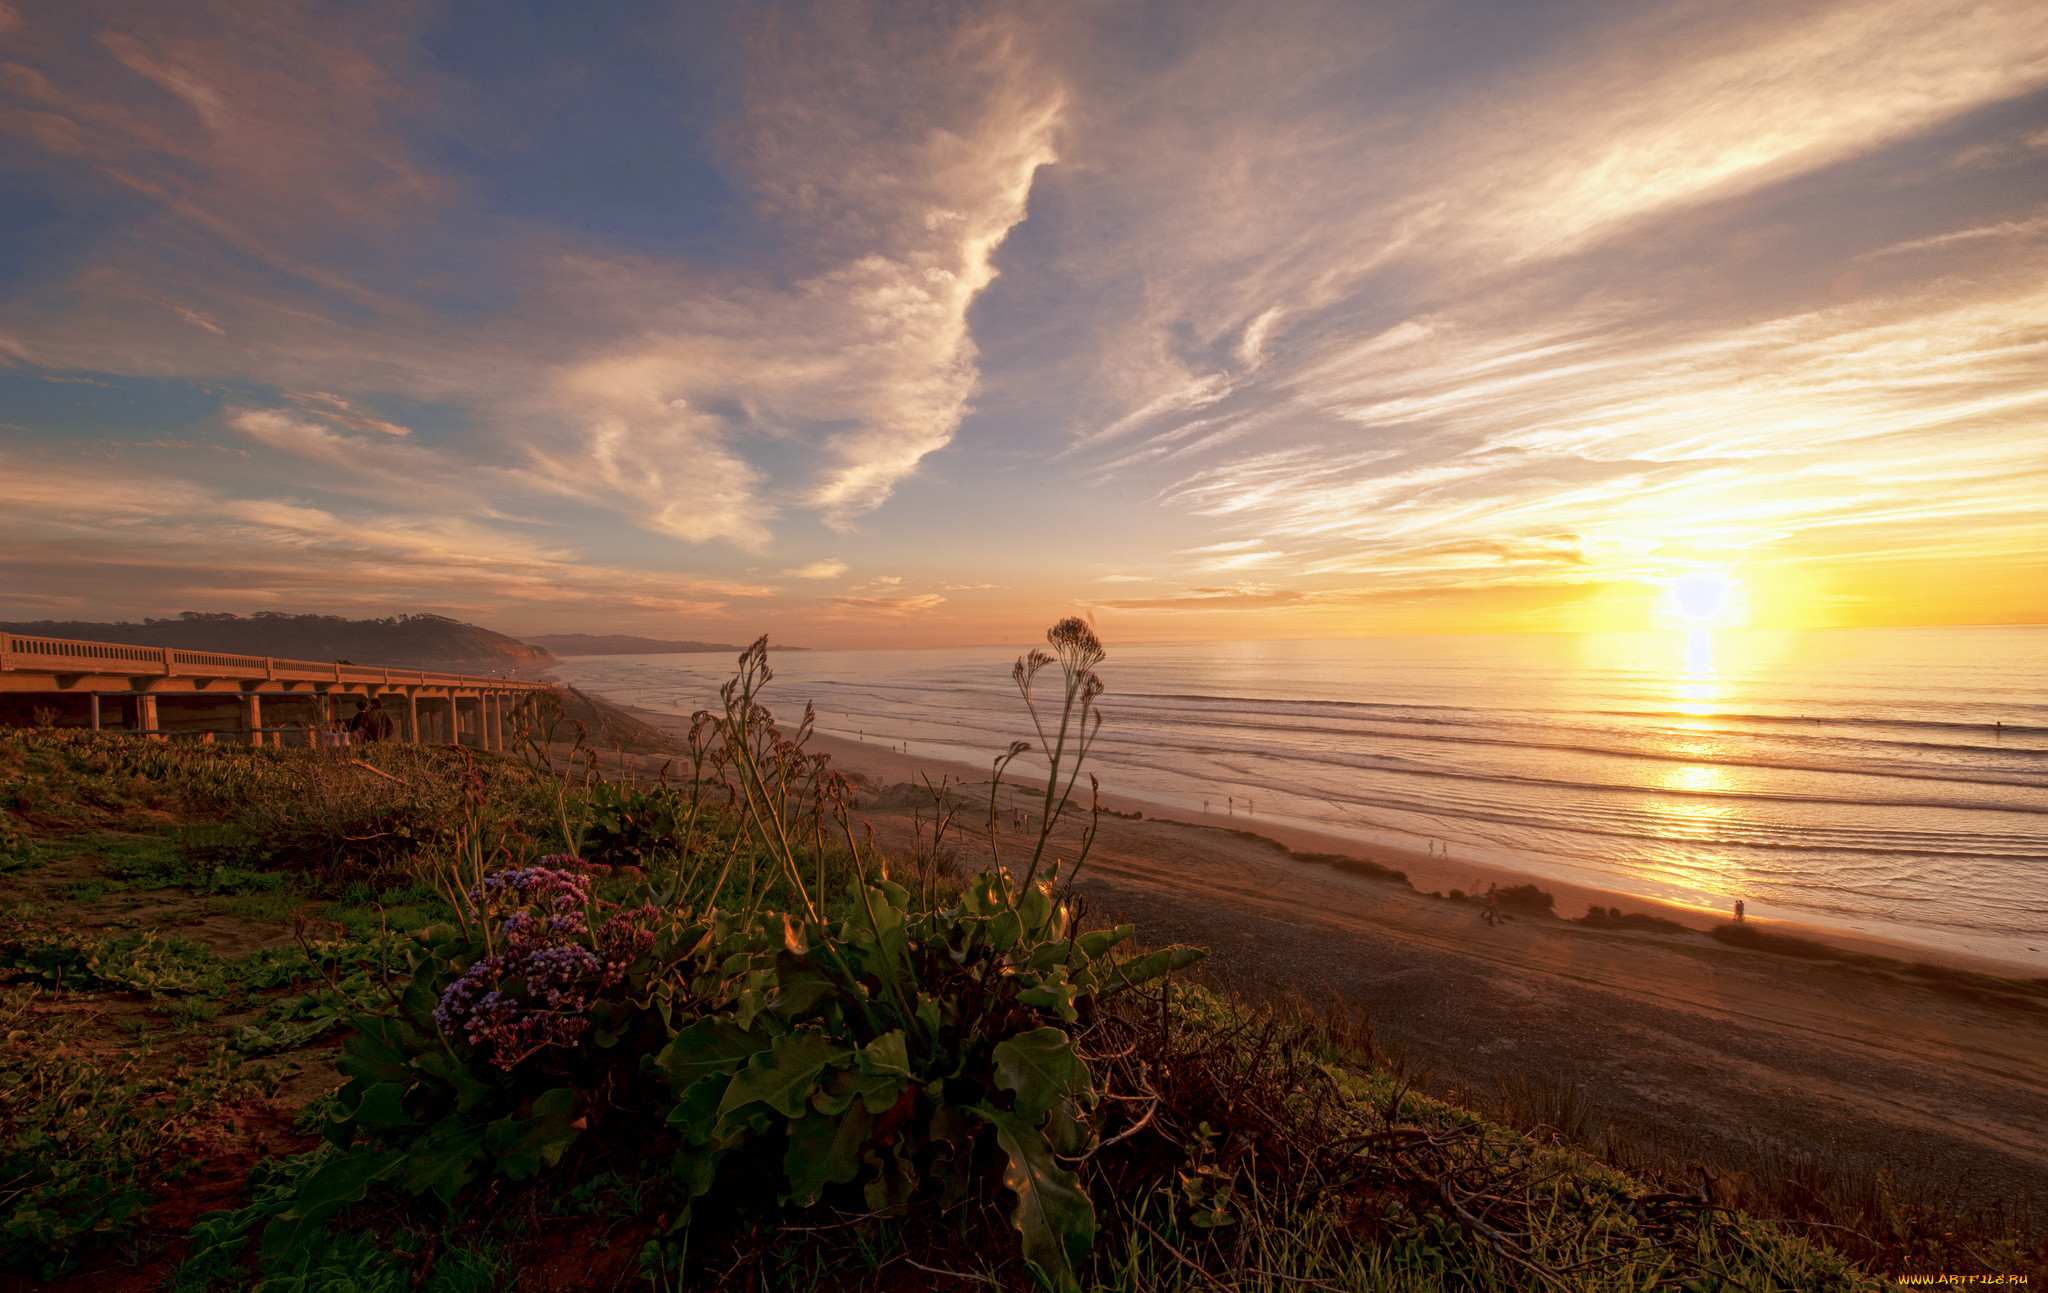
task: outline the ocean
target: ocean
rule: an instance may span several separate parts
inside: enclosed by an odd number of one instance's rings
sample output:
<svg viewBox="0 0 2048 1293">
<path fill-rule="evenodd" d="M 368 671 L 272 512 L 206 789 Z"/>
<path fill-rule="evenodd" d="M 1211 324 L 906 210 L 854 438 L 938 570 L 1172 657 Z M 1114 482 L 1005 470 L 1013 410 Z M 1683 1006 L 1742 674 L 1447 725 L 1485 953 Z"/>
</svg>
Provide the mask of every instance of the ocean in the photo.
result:
<svg viewBox="0 0 2048 1293">
<path fill-rule="evenodd" d="M 1277 820 L 1371 842 L 1422 848 L 1433 840 L 1454 859 L 1723 911 L 1740 897 L 1753 917 L 1788 919 L 2048 967 L 2048 626 L 1383 638 L 1125 646 L 1112 643 L 1102 668 L 1104 724 L 1090 764 L 1110 796 L 1129 795 L 1180 813 L 1233 813 L 1245 829 Z M 1008 673 L 1019 647 L 783 652 L 766 700 L 792 721 L 811 700 L 822 731 L 982 766 L 1030 727 Z M 576 685 L 638 706 L 684 714 L 711 706 L 734 661 L 721 654 L 568 658 L 561 674 Z"/>
</svg>

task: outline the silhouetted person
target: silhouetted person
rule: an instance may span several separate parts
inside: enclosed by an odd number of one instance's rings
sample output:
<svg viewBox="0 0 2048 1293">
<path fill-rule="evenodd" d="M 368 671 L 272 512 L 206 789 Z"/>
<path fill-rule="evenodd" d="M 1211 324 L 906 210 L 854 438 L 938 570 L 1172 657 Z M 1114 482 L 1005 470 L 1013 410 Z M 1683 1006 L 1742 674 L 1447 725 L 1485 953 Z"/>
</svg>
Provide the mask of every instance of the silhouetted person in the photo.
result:
<svg viewBox="0 0 2048 1293">
<path fill-rule="evenodd" d="M 371 724 L 370 740 L 378 742 L 392 741 L 395 736 L 395 723 L 378 698 L 371 701 L 368 712 L 370 716 Z"/>
<path fill-rule="evenodd" d="M 1497 883 L 1490 883 L 1485 896 L 1485 908 L 1483 917 L 1489 925 L 1497 925 L 1501 919 L 1497 901 Z"/>
<path fill-rule="evenodd" d="M 346 729 L 350 743 L 366 743 L 377 739 L 373 736 L 375 721 L 370 714 L 367 702 L 357 701 L 355 708 L 355 713 L 348 723 Z"/>
<path fill-rule="evenodd" d="M 1745 904 L 1742 900 L 1738 900 L 1734 903 L 1733 914 L 1733 919 L 1735 923 L 1743 923 L 1745 920 Z"/>
</svg>

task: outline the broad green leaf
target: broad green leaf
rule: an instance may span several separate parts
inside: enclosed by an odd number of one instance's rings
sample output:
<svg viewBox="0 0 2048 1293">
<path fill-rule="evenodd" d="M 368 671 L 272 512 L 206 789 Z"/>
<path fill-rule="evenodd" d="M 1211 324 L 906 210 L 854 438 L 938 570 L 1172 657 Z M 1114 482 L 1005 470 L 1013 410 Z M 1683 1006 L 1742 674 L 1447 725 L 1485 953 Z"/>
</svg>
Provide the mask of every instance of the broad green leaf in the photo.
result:
<svg viewBox="0 0 2048 1293">
<path fill-rule="evenodd" d="M 733 1018 L 735 1023 L 742 1028 L 748 1028 L 755 1019 L 768 1005 L 767 993 L 759 989 L 750 988 L 740 993 L 733 1003 Z"/>
<path fill-rule="evenodd" d="M 1022 922 L 1016 913 L 1006 909 L 995 914 L 988 923 L 988 936 L 991 943 L 998 951 L 1008 951 L 1022 937 L 1023 929 Z"/>
<path fill-rule="evenodd" d="M 996 1086 L 1016 1093 L 1015 1111 L 1028 1125 L 1035 1127 L 1057 1102 L 1092 1087 L 1092 1077 L 1086 1065 L 1073 1050 L 1070 1037 L 1058 1028 L 1046 1027 L 1010 1038 L 992 1048 Z"/>
<path fill-rule="evenodd" d="M 1070 1096 L 1058 1101 L 1050 1111 L 1043 1126 L 1043 1131 L 1057 1154 L 1073 1157 L 1089 1152 L 1098 1139 L 1096 1133 L 1083 1117 L 1079 1102 Z"/>
<path fill-rule="evenodd" d="M 365 1015 L 354 1018 L 357 1031 L 344 1040 L 337 1067 L 344 1075 L 370 1082 L 393 1082 L 408 1086 L 417 1077 L 408 1062 L 396 1021 Z"/>
<path fill-rule="evenodd" d="M 905 1034 L 900 1028 L 879 1035 L 858 1053 L 858 1062 L 862 1071 L 869 1074 L 886 1073 L 899 1074 L 907 1077 L 911 1070 Z"/>
<path fill-rule="evenodd" d="M 439 1003 L 440 993 L 434 980 L 439 977 L 416 973 L 402 997 L 402 1006 L 420 1028 L 438 1031 L 438 1024 L 434 1017 L 434 1012 Z"/>
<path fill-rule="evenodd" d="M 1003 908 L 1003 904 L 997 895 L 994 877 L 989 872 L 982 872 L 971 881 L 963 894 L 961 909 L 970 915 L 985 916 Z"/>
<path fill-rule="evenodd" d="M 1173 946 L 1119 964 L 1104 975 L 1114 989 L 1132 987 L 1193 964 L 1206 957 L 1208 949 Z"/>
<path fill-rule="evenodd" d="M 806 1102 L 826 1064 L 853 1054 L 852 1049 L 838 1044 L 819 1032 L 808 1030 L 774 1039 L 772 1052 L 755 1055 L 730 1084 L 719 1108 L 722 1116 L 757 1101 L 792 1119 L 802 1116 Z"/>
<path fill-rule="evenodd" d="M 1070 957 L 1075 964 L 1085 966 L 1089 958 L 1080 954 L 1078 946 L 1058 939 L 1053 939 L 1041 943 L 1033 948 L 1025 963 L 1025 968 L 1042 973 L 1057 967 L 1065 968 Z"/>
<path fill-rule="evenodd" d="M 821 1076 L 819 1088 L 811 1095 L 809 1102 L 814 1111 L 836 1117 L 857 1101 L 865 1105 L 870 1113 L 881 1113 L 893 1105 L 907 1085 L 907 1077 L 894 1073 L 868 1073 L 855 1069 L 830 1069 Z"/>
<path fill-rule="evenodd" d="M 667 1079 L 672 1089 L 680 1091 L 707 1075 L 715 1073 L 731 1074 L 756 1055 L 769 1049 L 773 1039 L 763 1030 L 746 1030 L 723 1018 L 707 1015 L 676 1034 L 655 1060 L 656 1067 Z"/>
<path fill-rule="evenodd" d="M 885 878 L 879 881 L 879 888 L 888 904 L 899 912 L 908 911 L 910 900 L 909 891 L 902 885 Z"/>
<path fill-rule="evenodd" d="M 718 1165 L 725 1151 L 720 1147 L 686 1145 L 678 1149 L 671 1169 L 679 1185 L 695 1198 L 708 1194 L 715 1181 Z"/>
<path fill-rule="evenodd" d="M 1074 1271 L 1090 1250 L 1096 1229 L 1092 1204 L 1074 1174 L 1061 1169 L 1045 1136 L 1018 1116 L 983 1103 L 974 1111 L 996 1128 L 998 1143 L 1008 1159 L 1003 1182 L 1019 1200 L 1011 1221 L 1022 1237 L 1022 1250 L 1027 1261 L 1059 1293 L 1072 1293 L 1080 1287 Z"/>
<path fill-rule="evenodd" d="M 443 1082 L 456 1093 L 458 1112 L 469 1113 L 487 1100 L 500 1095 L 500 1088 L 487 1081 L 479 1080 L 464 1063 L 443 1050 L 425 1050 L 415 1057 L 414 1063 L 421 1073 Z"/>
<path fill-rule="evenodd" d="M 1053 904 L 1045 885 L 1039 881 L 1029 885 L 1018 900 L 1017 911 L 1026 933 L 1034 935 L 1044 927 L 1052 914 Z"/>
<path fill-rule="evenodd" d="M 402 1183 L 411 1193 L 418 1194 L 432 1190 L 444 1204 L 450 1203 L 475 1176 L 472 1164 L 483 1154 L 490 1125 L 465 1126 L 458 1116 L 451 1115 L 408 1149 L 405 1157 Z"/>
<path fill-rule="evenodd" d="M 355 1107 L 345 1117 L 360 1131 L 374 1137 L 412 1126 L 403 1106 L 404 1086 L 390 1082 L 379 1082 L 367 1086 Z"/>
<path fill-rule="evenodd" d="M 789 1143 L 783 1162 L 790 1189 L 780 1202 L 805 1207 L 815 1204 L 826 1183 L 851 1183 L 861 1167 L 861 1150 L 874 1120 L 865 1105 L 856 1102 L 838 1116 L 830 1116 L 812 1111 L 788 1124 Z"/>
<path fill-rule="evenodd" d="M 709 1140 L 717 1122 L 720 1103 L 731 1079 L 728 1075 L 713 1073 L 700 1079 L 689 1086 L 671 1108 L 666 1120 L 668 1127 L 677 1132 L 689 1143 L 701 1144 Z"/>
<path fill-rule="evenodd" d="M 321 1229 L 327 1216 L 365 1198 L 372 1184 L 393 1174 L 401 1166 L 404 1157 L 401 1151 L 379 1151 L 360 1146 L 348 1155 L 323 1163 L 300 1186 L 294 1205 L 266 1227 L 261 1244 L 267 1257 L 279 1258 L 307 1244 Z"/>
<path fill-rule="evenodd" d="M 498 1170 L 513 1180 L 527 1179 L 546 1167 L 554 1166 L 578 1136 L 578 1130 L 572 1125 L 578 1096 L 573 1088 L 552 1088 L 535 1099 L 529 1117 L 523 1120 L 507 1117 L 490 1124 L 486 1145 L 495 1158 Z"/>
<path fill-rule="evenodd" d="M 1093 931 L 1081 934 L 1075 940 L 1077 947 L 1091 959 L 1101 957 L 1111 948 L 1135 935 L 1136 925 L 1125 924 L 1108 931 Z"/>
<path fill-rule="evenodd" d="M 915 1167 L 906 1159 L 900 1156 L 901 1145 L 869 1153 L 865 1160 L 876 1168 L 875 1177 L 864 1188 L 864 1197 L 871 1211 L 879 1212 L 907 1205 L 915 1193 L 919 1178 Z"/>
</svg>

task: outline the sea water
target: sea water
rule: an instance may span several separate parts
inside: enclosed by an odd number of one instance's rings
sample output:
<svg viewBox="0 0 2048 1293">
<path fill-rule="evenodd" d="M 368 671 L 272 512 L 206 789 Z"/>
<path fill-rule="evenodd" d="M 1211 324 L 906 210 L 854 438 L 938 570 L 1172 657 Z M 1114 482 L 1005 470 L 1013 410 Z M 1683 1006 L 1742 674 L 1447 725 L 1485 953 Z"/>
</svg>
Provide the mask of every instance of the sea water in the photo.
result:
<svg viewBox="0 0 2048 1293">
<path fill-rule="evenodd" d="M 1090 762 L 1108 792 L 1247 828 L 1284 821 L 1360 840 L 1442 850 L 1454 859 L 1725 911 L 1740 897 L 1750 912 L 2048 966 L 2048 627 L 1983 627 L 1404 638 L 1112 646 L 1101 672 L 1105 720 Z M 767 700 L 791 719 L 812 701 L 822 732 L 984 766 L 1012 740 L 1033 736 L 1009 672 L 1019 647 L 782 652 Z M 565 679 L 628 703 L 684 714 L 713 705 L 734 661 L 722 654 L 569 658 Z M 1041 676 L 1041 696 L 1053 699 L 1056 668 Z"/>
</svg>

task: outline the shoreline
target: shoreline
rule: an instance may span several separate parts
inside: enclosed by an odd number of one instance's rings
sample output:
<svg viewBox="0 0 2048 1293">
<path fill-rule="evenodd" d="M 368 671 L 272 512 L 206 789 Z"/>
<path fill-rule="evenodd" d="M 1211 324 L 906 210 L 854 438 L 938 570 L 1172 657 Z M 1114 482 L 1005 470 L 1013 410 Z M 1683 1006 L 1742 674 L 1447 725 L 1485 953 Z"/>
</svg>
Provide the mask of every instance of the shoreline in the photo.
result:
<svg viewBox="0 0 2048 1293">
<path fill-rule="evenodd" d="M 1156 817 L 1140 798 L 1112 794 L 1074 891 L 1088 924 L 1136 922 L 1148 946 L 1183 943 L 1209 949 L 1200 972 L 1216 984 L 1255 995 L 1342 1001 L 1365 1012 L 1382 1049 L 1437 1090 L 1481 1108 L 1512 1099 L 1515 1090 L 1554 1089 L 1625 1144 L 1654 1145 L 1723 1173 L 1774 1172 L 1786 1152 L 1809 1155 L 1846 1181 L 1873 1180 L 1879 1171 L 1965 1208 L 2006 1212 L 2017 1224 L 2048 1234 L 2048 979 L 1995 962 L 1762 920 L 1748 924 L 1762 934 L 1809 938 L 1831 952 L 1809 957 L 1709 936 L 1727 924 L 1697 910 L 1490 868 L 1488 880 L 1538 884 L 1569 917 L 1581 901 L 1676 920 L 1688 933 L 1593 925 L 1508 911 L 1503 924 L 1486 925 L 1477 904 L 1429 897 L 1441 860 L 1298 830 Z M 937 863 L 958 878 L 1000 861 L 1016 869 L 1038 844 L 1033 822 L 1019 830 L 1011 813 L 1039 807 L 1022 782 L 1005 782 L 996 832 L 987 830 L 988 769 L 822 736 L 813 742 L 842 771 L 861 774 L 859 815 L 898 870 Z M 941 849 L 932 844 L 933 803 L 918 774 L 960 778 L 959 811 Z M 1322 863 L 1289 850 L 1337 855 L 1408 871 L 1411 884 Z M 1083 822 L 1071 817 L 1052 834 L 1044 859 L 1075 858 Z M 641 711 L 650 723 L 677 718 Z"/>
<path fill-rule="evenodd" d="M 1346 856 L 1404 872 L 1419 898 L 1495 882 L 1505 889 L 1528 883 L 1553 896 L 1557 921 L 1567 924 L 1594 905 L 1671 920 L 1701 934 L 1730 922 L 1730 914 L 1717 909 L 1566 880 L 1511 866 L 1353 838 L 1334 832 L 1244 815 L 1193 812 L 1139 796 L 1109 791 L 1102 796 L 1105 810 L 1142 813 L 1144 820 L 1259 839 L 1294 853 Z M 1745 924 L 1768 933 L 1814 942 L 1853 953 L 1910 963 L 1921 962 L 2007 978 L 2027 980 L 2042 978 L 2043 967 L 2027 962 L 1807 922 L 1754 916 Z M 965 785 L 987 784 L 990 767 L 896 750 L 883 744 L 814 732 L 808 748 L 832 755 L 834 768 L 868 778 L 880 790 L 899 784 L 917 784 L 921 774 Z M 687 717 L 606 700 L 663 731 L 687 732 Z M 1042 787 L 1042 781 L 1010 776 L 1005 785 Z M 1311 861 L 1296 864 L 1328 871 Z"/>
</svg>

